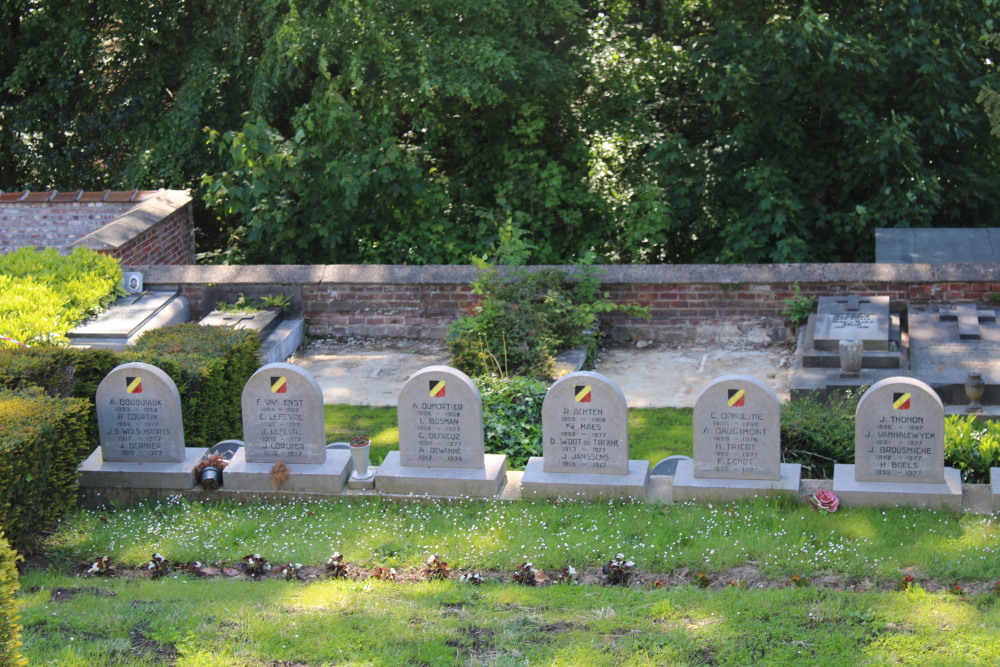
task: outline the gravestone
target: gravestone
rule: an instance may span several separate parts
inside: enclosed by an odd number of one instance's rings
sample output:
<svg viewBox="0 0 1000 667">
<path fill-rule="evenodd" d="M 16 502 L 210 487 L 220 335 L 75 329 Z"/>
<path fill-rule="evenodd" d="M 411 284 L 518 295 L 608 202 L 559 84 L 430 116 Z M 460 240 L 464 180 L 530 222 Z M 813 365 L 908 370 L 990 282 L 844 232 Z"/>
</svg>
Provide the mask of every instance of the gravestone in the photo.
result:
<svg viewBox="0 0 1000 667">
<path fill-rule="evenodd" d="M 608 378 L 596 372 L 578 371 L 560 378 L 548 390 L 542 408 L 543 456 L 529 458 L 522 480 L 522 495 L 526 497 L 575 497 L 580 498 L 645 497 L 649 474 L 649 461 L 629 461 L 628 454 L 627 402 L 619 387 Z"/>
<path fill-rule="evenodd" d="M 188 300 L 176 291 L 155 291 L 122 297 L 116 300 L 109 309 L 79 325 L 66 335 L 72 343 L 78 345 L 117 350 L 124 350 L 127 346 L 134 345 L 139 336 L 145 331 L 159 327 L 187 322 L 190 318 L 190 312 Z"/>
<path fill-rule="evenodd" d="M 261 340 L 267 337 L 283 319 L 283 312 L 279 310 L 268 310 L 247 312 L 241 311 L 225 311 L 215 310 L 200 320 L 199 324 L 205 326 L 225 326 L 241 330 L 253 330 Z"/>
<path fill-rule="evenodd" d="M 237 329 L 248 329 L 256 332 L 261 341 L 260 356 L 263 364 L 284 362 L 304 340 L 304 321 L 301 317 L 289 318 L 282 310 L 268 310 L 247 312 L 241 311 L 226 311 L 214 310 L 202 319 L 199 324 L 207 326 L 227 326 Z"/>
<path fill-rule="evenodd" d="M 380 493 L 444 496 L 465 496 L 488 497 L 496 495 L 506 480 L 506 455 L 485 454 L 481 395 L 471 379 L 460 371 L 446 366 L 437 365 L 424 368 L 413 375 L 402 388 L 398 401 L 399 450 L 390 452 L 375 473 L 375 487 Z"/>
<path fill-rule="evenodd" d="M 969 402 L 964 386 L 970 372 L 980 372 L 986 386 L 981 400 L 986 414 L 992 416 L 1000 415 L 1000 330 L 993 310 L 981 309 L 974 304 L 960 304 L 932 309 L 911 308 L 909 314 L 910 353 L 912 361 L 912 375 L 932 387 L 948 408 L 947 413 L 962 412 Z"/>
<path fill-rule="evenodd" d="M 816 313 L 810 315 L 806 324 L 799 333 L 795 362 L 790 377 L 790 387 L 793 398 L 799 394 L 860 387 L 900 373 L 907 365 L 898 316 L 891 315 L 889 309 L 889 297 L 848 295 L 841 297 L 820 297 Z M 846 345 L 845 352 L 854 346 L 850 341 L 861 342 L 861 368 L 844 368 L 840 345 Z"/>
<path fill-rule="evenodd" d="M 179 392 L 173 380 L 160 369 L 147 363 L 135 362 L 120 365 L 111 371 L 98 386 L 95 399 L 97 411 L 100 445 L 79 468 L 81 487 L 123 487 L 169 489 L 190 489 L 193 485 L 191 471 L 205 449 L 185 447 Z"/>
<path fill-rule="evenodd" d="M 236 452 L 225 472 L 226 490 L 234 491 L 341 492 L 351 468 L 349 453 L 326 448 L 322 392 L 314 377 L 306 370 L 292 364 L 280 362 L 264 365 L 245 384 L 241 399 L 244 446 Z M 280 477 L 271 473 L 279 462 L 288 467 L 288 479 L 276 484 Z"/>
<path fill-rule="evenodd" d="M 767 385 L 748 375 L 727 375 L 716 379 L 703 390 L 696 402 L 693 418 L 693 461 L 679 461 L 675 472 L 673 490 L 675 500 L 734 499 L 770 492 L 797 493 L 800 485 L 801 469 L 800 464 L 780 464 L 780 406 L 776 395 Z"/>
<path fill-rule="evenodd" d="M 920 506 L 944 506 L 960 508 L 962 502 L 961 479 L 958 470 L 944 467 L 944 409 L 940 399 L 926 383 L 906 377 L 895 377 L 880 381 L 867 390 L 858 403 L 855 428 L 855 463 L 835 465 L 833 490 L 846 506 L 904 504 Z"/>
</svg>

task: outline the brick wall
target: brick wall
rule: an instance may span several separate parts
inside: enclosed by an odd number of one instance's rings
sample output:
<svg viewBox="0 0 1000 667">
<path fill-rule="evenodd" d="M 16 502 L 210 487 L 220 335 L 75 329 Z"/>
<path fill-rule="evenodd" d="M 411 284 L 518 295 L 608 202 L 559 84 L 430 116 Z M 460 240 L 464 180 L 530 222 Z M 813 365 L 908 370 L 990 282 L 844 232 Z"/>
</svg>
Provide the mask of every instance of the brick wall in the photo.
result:
<svg viewBox="0 0 1000 667">
<path fill-rule="evenodd" d="M 65 253 L 82 246 L 116 257 L 121 262 L 131 264 L 191 264 L 194 260 L 194 235 L 191 199 L 185 192 L 164 190 L 158 191 L 133 191 L 69 192 L 28 192 L 0 193 L 0 253 L 9 252 L 21 247 L 54 247 Z"/>
<path fill-rule="evenodd" d="M 742 266 L 674 265 L 605 267 L 604 288 L 616 302 L 633 302 L 650 307 L 651 320 L 609 317 L 604 328 L 614 336 L 670 341 L 748 340 L 783 340 L 790 335 L 782 312 L 797 283 L 803 296 L 889 295 L 892 311 L 901 312 L 906 306 L 952 301 L 989 303 L 991 294 L 1000 294 L 1000 269 L 991 264 L 905 265 L 857 264 L 806 264 L 798 265 Z M 473 305 L 476 299 L 467 284 L 476 278 L 473 267 L 335 266 L 290 267 L 282 266 L 214 267 L 205 266 L 149 266 L 137 267 L 145 273 L 145 285 L 179 287 L 190 300 L 195 315 L 205 315 L 226 293 L 256 295 L 281 293 L 292 296 L 296 309 L 304 313 L 308 334 L 315 337 L 349 335 L 442 338 L 449 324 Z"/>
</svg>

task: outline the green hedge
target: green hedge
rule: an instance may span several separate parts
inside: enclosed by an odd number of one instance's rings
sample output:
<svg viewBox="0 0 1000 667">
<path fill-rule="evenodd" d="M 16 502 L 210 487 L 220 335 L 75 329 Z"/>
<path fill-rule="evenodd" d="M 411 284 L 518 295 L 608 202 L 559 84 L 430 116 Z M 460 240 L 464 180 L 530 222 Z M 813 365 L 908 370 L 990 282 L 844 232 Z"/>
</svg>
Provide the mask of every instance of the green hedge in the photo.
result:
<svg viewBox="0 0 1000 667">
<path fill-rule="evenodd" d="M 0 525 L 13 547 L 22 552 L 30 550 L 37 545 L 40 533 L 76 503 L 77 467 L 93 447 L 85 435 L 94 409 L 88 401 L 76 398 L 54 398 L 34 388 L 15 392 L 0 388 Z"/>
<path fill-rule="evenodd" d="M 28 661 L 21 655 L 18 650 L 22 643 L 20 639 L 21 626 L 18 622 L 15 594 L 19 587 L 18 574 L 16 562 L 21 558 L 10 546 L 0 531 L 0 666 L 9 667 L 27 665 Z"/>
</svg>

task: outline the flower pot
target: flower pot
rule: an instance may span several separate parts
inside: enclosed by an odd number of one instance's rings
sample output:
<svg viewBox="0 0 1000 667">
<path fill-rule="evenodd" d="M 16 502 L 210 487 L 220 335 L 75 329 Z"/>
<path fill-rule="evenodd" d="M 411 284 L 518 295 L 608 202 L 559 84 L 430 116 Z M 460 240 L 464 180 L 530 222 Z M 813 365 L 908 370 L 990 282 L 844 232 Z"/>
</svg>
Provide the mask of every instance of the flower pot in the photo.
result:
<svg viewBox="0 0 1000 667">
<path fill-rule="evenodd" d="M 965 392 L 970 401 L 969 405 L 965 408 L 967 413 L 982 412 L 982 406 L 979 402 L 985 390 L 986 384 L 980 372 L 969 372 L 964 386 Z"/>
<path fill-rule="evenodd" d="M 199 480 L 203 488 L 207 491 L 216 491 L 222 484 L 222 472 L 220 468 L 209 466 L 203 469 L 200 474 Z"/>
<path fill-rule="evenodd" d="M 354 467 L 354 471 L 350 477 L 357 479 L 367 479 L 373 475 L 369 471 L 369 461 L 370 439 L 366 437 L 355 437 L 350 439 L 349 444 L 349 448 Z"/>
</svg>

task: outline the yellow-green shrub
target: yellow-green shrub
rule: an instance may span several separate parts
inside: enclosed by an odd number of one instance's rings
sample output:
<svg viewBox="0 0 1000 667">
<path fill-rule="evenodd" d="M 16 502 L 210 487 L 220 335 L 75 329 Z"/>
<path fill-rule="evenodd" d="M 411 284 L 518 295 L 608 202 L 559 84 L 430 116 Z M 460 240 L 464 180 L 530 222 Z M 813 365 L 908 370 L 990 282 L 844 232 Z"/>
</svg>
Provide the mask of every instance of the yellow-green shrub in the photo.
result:
<svg viewBox="0 0 1000 667">
<path fill-rule="evenodd" d="M 15 594 L 19 587 L 18 574 L 16 564 L 20 557 L 10 546 L 0 530 L 0 665 L 7 667 L 19 666 L 28 664 L 27 660 L 21 656 L 18 650 L 22 643 L 20 639 L 21 626 L 18 622 Z"/>
<path fill-rule="evenodd" d="M 36 389 L 13 391 L 0 388 L 0 525 L 13 547 L 22 552 L 33 548 L 37 543 L 42 531 L 76 503 L 77 467 L 91 448 L 86 436 L 93 409 L 88 401 L 75 398 L 53 398 Z"/>
<path fill-rule="evenodd" d="M 55 249 L 50 248 L 40 251 L 28 248 L 23 248 L 0 257 L 0 335 L 31 345 L 49 342 L 65 342 L 65 334 L 86 317 L 106 307 L 119 292 L 122 274 L 117 260 L 85 248 L 78 248 L 69 256 L 60 255 Z M 0 340 L 0 347 L 11 346 L 16 344 Z"/>
</svg>

